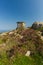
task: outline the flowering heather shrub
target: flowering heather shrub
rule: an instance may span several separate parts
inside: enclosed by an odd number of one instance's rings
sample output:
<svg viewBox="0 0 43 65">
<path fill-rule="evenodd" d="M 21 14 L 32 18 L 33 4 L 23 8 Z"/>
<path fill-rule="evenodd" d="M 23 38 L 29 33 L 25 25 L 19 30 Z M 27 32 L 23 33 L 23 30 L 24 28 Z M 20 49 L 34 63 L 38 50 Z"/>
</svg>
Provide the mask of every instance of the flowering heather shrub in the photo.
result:
<svg viewBox="0 0 43 65">
<path fill-rule="evenodd" d="M 27 29 L 20 34 L 23 35 L 23 38 L 21 40 L 22 43 L 27 43 L 27 41 L 29 41 L 28 45 L 30 43 L 30 45 L 28 47 L 30 46 L 31 51 L 33 49 L 34 50 L 34 49 L 37 50 L 35 52 L 37 51 L 40 52 L 43 55 L 43 41 L 41 40 L 40 36 L 37 35 L 37 32 L 34 30 L 33 29 Z M 31 43 L 31 41 L 33 42 Z M 32 45 L 32 46 L 31 45 Z M 36 49 L 35 49 L 36 48 Z"/>
</svg>

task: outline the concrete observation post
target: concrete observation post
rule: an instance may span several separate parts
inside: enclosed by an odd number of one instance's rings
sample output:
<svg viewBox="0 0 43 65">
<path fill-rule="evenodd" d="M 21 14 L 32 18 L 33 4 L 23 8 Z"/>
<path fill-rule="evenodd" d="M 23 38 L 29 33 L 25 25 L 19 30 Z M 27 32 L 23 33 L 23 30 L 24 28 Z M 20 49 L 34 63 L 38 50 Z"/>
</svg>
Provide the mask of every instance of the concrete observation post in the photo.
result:
<svg viewBox="0 0 43 65">
<path fill-rule="evenodd" d="M 21 28 L 25 28 L 25 22 L 17 22 L 17 29 Z"/>
</svg>

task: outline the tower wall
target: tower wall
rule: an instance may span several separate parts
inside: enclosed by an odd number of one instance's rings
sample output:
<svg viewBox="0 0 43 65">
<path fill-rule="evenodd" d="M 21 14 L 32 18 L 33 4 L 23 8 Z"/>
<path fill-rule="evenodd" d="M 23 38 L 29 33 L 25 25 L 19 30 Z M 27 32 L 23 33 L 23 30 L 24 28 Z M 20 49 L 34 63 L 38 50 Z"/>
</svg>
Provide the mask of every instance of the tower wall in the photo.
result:
<svg viewBox="0 0 43 65">
<path fill-rule="evenodd" d="M 24 27 L 25 29 L 25 23 L 23 22 L 17 22 L 17 28 L 21 28 Z"/>
</svg>

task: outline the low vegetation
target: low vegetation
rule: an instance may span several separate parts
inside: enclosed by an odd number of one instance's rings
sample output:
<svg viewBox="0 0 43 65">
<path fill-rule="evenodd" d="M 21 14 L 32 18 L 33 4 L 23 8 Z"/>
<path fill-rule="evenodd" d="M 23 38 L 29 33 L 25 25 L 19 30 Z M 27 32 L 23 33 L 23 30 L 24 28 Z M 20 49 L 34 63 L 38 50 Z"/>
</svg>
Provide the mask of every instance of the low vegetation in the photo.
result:
<svg viewBox="0 0 43 65">
<path fill-rule="evenodd" d="M 34 30 L 30 28 L 30 30 L 28 27 L 27 29 L 23 29 L 22 31 L 22 29 L 16 30 L 16 36 L 15 33 L 13 30 L 14 33 L 10 34 L 8 34 L 5 36 L 0 37 L 0 44 L 2 44 L 2 46 L 0 48 L 0 65 L 10 65 L 8 64 L 13 65 L 43 65 L 43 42 L 40 37 L 41 36 L 38 36 L 37 32 Z M 25 55 L 27 51 L 30 51 L 31 52 L 29 57 L 26 57 Z M 5 44 L 4 48 L 3 45 L 3 44 Z"/>
</svg>

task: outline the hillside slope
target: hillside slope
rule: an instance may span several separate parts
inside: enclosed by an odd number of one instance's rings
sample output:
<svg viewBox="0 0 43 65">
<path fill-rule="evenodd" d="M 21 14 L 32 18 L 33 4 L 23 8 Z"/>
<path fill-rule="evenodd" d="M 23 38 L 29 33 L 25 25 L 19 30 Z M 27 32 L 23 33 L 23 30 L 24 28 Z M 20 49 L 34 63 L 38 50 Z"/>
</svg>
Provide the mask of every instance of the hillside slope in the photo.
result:
<svg viewBox="0 0 43 65">
<path fill-rule="evenodd" d="M 28 28 L 23 30 L 21 29 L 17 30 L 19 29 L 8 32 L 0 34 L 0 64 L 3 65 L 10 65 L 8 64 L 15 65 L 43 65 L 43 40 L 42 42 L 41 37 L 36 33 L 38 32 L 32 29 Z M 24 55 L 28 52 L 26 51 L 30 51 L 30 53 L 29 57 L 27 57 Z M 40 62 L 39 60 L 40 58 Z M 35 60 L 36 60 L 36 61 L 35 62 Z M 4 62 L 4 63 L 3 64 L 3 62 Z"/>
</svg>

